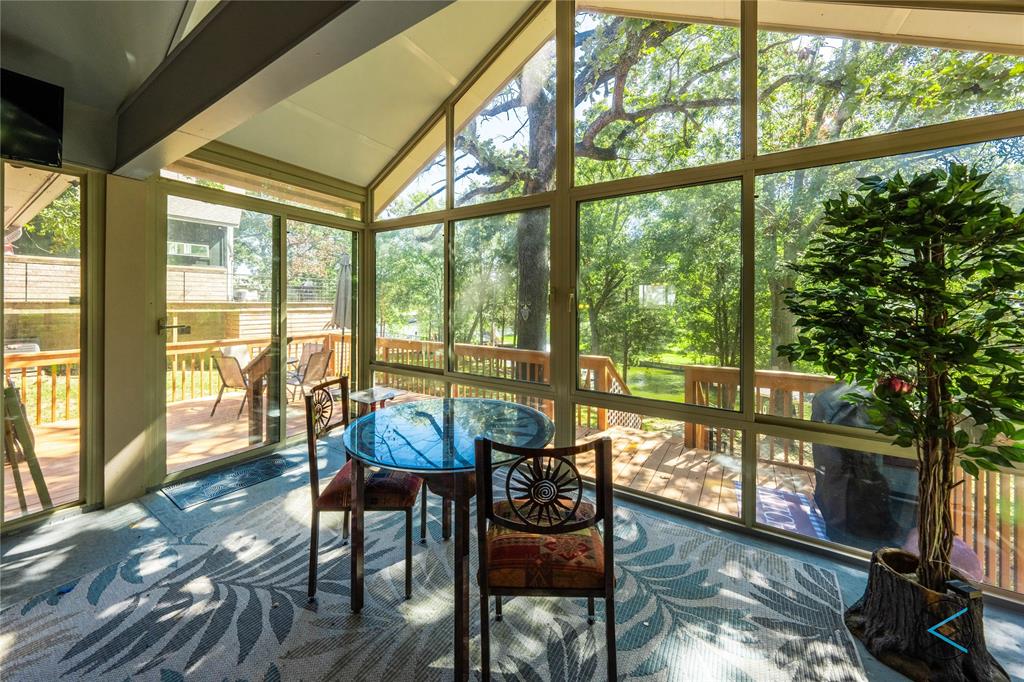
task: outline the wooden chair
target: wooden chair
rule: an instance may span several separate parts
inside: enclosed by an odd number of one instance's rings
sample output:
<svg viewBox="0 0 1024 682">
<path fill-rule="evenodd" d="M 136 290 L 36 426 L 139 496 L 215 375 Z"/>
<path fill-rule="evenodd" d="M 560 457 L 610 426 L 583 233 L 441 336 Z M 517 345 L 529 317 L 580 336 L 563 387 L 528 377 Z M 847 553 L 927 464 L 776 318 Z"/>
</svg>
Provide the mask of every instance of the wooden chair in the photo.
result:
<svg viewBox="0 0 1024 682">
<path fill-rule="evenodd" d="M 594 598 L 605 599 L 607 664 L 608 680 L 616 680 L 613 537 L 612 457 L 611 439 L 603 438 L 578 446 L 548 449 L 531 449 L 503 445 L 479 437 L 476 442 L 477 504 L 481 622 L 482 679 L 490 679 L 489 596 L 495 596 L 495 619 L 500 622 L 502 596 L 541 596 L 587 598 L 589 623 L 594 624 Z M 596 466 L 596 504 L 583 499 L 583 481 L 574 463 L 575 455 L 594 451 Z M 512 455 L 513 459 L 496 467 L 492 466 L 494 452 Z M 498 478 L 505 495 L 496 504 L 494 500 L 494 477 Z M 571 543 L 558 542 L 558 550 L 550 548 L 554 541 L 570 539 Z"/>
<path fill-rule="evenodd" d="M 317 457 L 317 441 L 335 429 L 347 427 L 349 420 L 349 397 L 348 376 L 319 383 L 304 395 L 312 506 L 312 512 L 308 588 L 308 597 L 311 602 L 316 594 L 319 516 L 322 511 L 344 511 L 343 536 L 347 539 L 351 506 L 352 462 L 346 452 L 346 462 L 324 489 L 320 490 Z M 406 599 L 411 598 L 412 586 L 412 537 L 413 511 L 423 480 L 412 474 L 381 470 L 367 473 L 364 480 L 364 510 L 369 511 L 404 511 L 406 527 L 405 538 L 405 587 Z"/>
<path fill-rule="evenodd" d="M 311 353 L 301 372 L 289 376 L 287 382 L 291 391 L 290 399 L 294 399 L 297 392 L 306 388 L 304 387 L 323 381 L 326 376 L 334 350 L 319 350 Z"/>
<path fill-rule="evenodd" d="M 220 358 L 214 356 L 213 360 L 221 380 L 222 384 L 210 416 L 213 417 L 226 388 L 246 390 L 236 418 L 241 415 L 249 395 L 249 384 L 238 358 L 233 355 L 222 354 Z"/>
</svg>

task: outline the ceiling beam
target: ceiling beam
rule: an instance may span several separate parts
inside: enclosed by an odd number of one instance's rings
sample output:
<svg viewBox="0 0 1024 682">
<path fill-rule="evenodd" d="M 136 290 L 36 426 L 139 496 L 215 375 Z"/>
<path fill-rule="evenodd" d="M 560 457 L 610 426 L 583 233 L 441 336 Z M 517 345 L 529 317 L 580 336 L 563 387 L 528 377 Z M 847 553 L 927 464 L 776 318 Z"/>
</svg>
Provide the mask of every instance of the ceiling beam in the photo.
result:
<svg viewBox="0 0 1024 682">
<path fill-rule="evenodd" d="M 202 28 L 191 32 L 129 100 L 118 114 L 115 174 L 138 178 L 147 178 L 162 167 L 217 138 L 257 114 L 363 54 L 449 4 L 451 0 L 397 0 L 379 3 L 370 0 L 290 1 L 245 2 L 225 0 L 207 17 Z"/>
</svg>

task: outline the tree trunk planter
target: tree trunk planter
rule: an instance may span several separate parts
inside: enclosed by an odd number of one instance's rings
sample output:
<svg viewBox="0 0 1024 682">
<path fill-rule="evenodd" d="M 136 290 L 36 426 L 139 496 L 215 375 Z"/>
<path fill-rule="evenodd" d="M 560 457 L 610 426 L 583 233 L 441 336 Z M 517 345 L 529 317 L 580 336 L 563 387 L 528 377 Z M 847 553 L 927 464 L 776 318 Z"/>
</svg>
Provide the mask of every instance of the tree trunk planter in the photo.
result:
<svg viewBox="0 0 1024 682">
<path fill-rule="evenodd" d="M 969 598 L 952 592 L 943 594 L 921 587 L 913 575 L 918 565 L 918 557 L 898 549 L 880 549 L 873 554 L 869 570 L 868 583 L 864 595 L 845 612 L 845 621 L 848 628 L 878 660 L 915 681 L 956 682 L 1009 681 L 1009 676 L 987 651 L 984 638 L 982 600 Z M 940 633 L 968 649 L 966 654 L 927 631 L 930 628 L 965 608 L 967 612 L 938 629 Z"/>
</svg>

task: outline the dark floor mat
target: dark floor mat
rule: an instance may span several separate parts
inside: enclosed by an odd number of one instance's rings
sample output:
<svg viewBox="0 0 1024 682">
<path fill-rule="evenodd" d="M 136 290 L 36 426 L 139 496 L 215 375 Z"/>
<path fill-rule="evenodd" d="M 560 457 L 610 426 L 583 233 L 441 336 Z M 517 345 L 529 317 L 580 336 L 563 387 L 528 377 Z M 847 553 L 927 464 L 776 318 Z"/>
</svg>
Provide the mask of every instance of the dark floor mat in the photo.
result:
<svg viewBox="0 0 1024 682">
<path fill-rule="evenodd" d="M 203 475 L 199 477 L 166 485 L 161 490 L 178 508 L 184 510 L 189 507 L 195 506 L 276 477 L 300 463 L 297 457 L 289 458 L 280 454 L 276 454 Z"/>
</svg>

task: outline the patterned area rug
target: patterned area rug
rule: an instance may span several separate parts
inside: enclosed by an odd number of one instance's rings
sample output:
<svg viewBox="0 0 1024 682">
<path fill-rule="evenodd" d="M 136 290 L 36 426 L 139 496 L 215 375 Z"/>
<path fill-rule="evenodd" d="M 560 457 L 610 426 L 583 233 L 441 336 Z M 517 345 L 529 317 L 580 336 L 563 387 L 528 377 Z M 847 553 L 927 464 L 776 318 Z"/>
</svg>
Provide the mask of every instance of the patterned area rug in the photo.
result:
<svg viewBox="0 0 1024 682">
<path fill-rule="evenodd" d="M 414 599 L 403 601 L 402 514 L 378 513 L 367 515 L 367 603 L 360 617 L 348 610 L 348 552 L 334 529 L 322 527 L 319 605 L 308 608 L 305 598 L 308 538 L 308 491 L 296 489 L 285 500 L 272 502 L 169 543 L 158 545 L 0 612 L 0 662 L 9 680 L 253 680 L 449 680 L 452 674 L 452 544 L 439 542 L 440 528 L 435 514 L 428 546 L 416 545 Z M 866 680 L 856 649 L 842 622 L 843 605 L 836 576 L 829 571 L 683 527 L 634 511 L 619 509 L 616 514 L 617 624 L 620 678 L 634 680 L 767 680 L 845 681 Z M 507 601 L 503 622 L 492 625 L 492 663 L 496 680 L 603 680 L 603 607 L 594 626 L 587 627 L 584 600 L 517 598 Z M 478 638 L 473 638 L 471 656 L 478 662 Z M 471 622 L 478 620 L 475 597 Z"/>
</svg>

